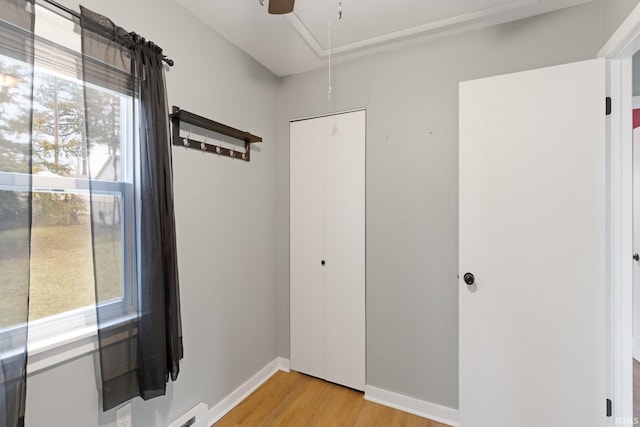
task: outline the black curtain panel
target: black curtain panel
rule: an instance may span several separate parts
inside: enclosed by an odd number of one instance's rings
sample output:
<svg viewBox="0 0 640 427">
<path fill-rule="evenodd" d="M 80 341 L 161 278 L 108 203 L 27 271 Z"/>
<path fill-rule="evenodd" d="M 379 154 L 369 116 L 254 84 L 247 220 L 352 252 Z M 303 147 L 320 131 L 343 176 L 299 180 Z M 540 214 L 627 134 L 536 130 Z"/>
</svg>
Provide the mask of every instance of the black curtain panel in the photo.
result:
<svg viewBox="0 0 640 427">
<path fill-rule="evenodd" d="M 123 224 L 111 216 L 114 200 L 105 200 L 100 174 L 105 171 L 91 171 L 91 207 L 95 280 L 103 406 L 105 411 L 136 396 L 148 399 L 164 395 L 168 379 L 176 380 L 179 372 L 179 361 L 183 356 L 173 201 L 172 164 L 162 49 L 136 34 L 125 31 L 107 18 L 82 7 L 80 22 L 82 42 L 85 106 L 85 119 L 89 156 L 104 156 L 105 91 L 95 90 L 96 84 L 129 97 L 131 102 L 120 96 L 117 104 L 118 135 L 111 135 L 120 152 L 111 151 L 117 166 L 109 177 L 121 183 L 117 212 L 125 219 Z M 124 260 L 124 266 L 111 265 L 113 236 L 119 233 Z M 114 301 L 112 282 L 122 279 L 122 293 Z M 120 268 L 115 280 L 113 268 Z"/>
<path fill-rule="evenodd" d="M 0 186 L 0 412 L 0 427 L 17 427 L 24 426 L 26 386 L 27 354 L 27 332 L 30 271 L 31 210 L 32 133 L 31 128 L 33 105 L 34 41 L 34 2 L 26 0 L 0 0 L 0 176 L 5 184 Z"/>
</svg>

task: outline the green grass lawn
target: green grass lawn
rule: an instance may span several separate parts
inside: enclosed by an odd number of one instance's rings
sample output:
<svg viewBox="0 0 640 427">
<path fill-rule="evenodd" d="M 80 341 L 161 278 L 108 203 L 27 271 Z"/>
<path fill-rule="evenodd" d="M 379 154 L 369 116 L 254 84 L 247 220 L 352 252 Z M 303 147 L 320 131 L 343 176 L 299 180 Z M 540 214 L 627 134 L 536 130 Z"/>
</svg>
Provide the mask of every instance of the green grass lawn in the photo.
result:
<svg viewBox="0 0 640 427">
<path fill-rule="evenodd" d="M 34 320 L 82 307 L 95 304 L 93 261 L 90 224 L 85 224 L 66 226 L 46 226 L 33 228 L 31 237 L 32 247 L 30 271 L 29 300 L 29 319 Z M 24 321 L 27 308 L 27 287 L 24 282 L 27 257 L 24 245 L 19 244 L 24 240 L 24 232 L 20 230 L 0 231 L 0 329 Z M 121 295 L 121 246 L 119 229 L 114 232 L 108 227 L 101 227 L 96 230 L 96 254 L 98 254 L 98 270 L 100 274 L 100 298 L 104 301 L 116 298 Z"/>
</svg>

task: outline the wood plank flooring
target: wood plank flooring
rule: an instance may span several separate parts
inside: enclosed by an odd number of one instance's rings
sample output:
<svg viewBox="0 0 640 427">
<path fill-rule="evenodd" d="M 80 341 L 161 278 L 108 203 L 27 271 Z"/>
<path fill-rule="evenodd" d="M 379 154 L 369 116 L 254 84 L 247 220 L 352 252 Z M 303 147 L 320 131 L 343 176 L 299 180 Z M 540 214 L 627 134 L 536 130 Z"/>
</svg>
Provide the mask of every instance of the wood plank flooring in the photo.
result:
<svg viewBox="0 0 640 427">
<path fill-rule="evenodd" d="M 229 413 L 213 426 L 218 427 L 265 427 L 269 426 L 296 427 L 378 427 L 448 427 L 443 424 L 432 421 L 410 414 L 364 400 L 363 393 L 295 372 L 286 373 L 279 371 Z"/>
</svg>

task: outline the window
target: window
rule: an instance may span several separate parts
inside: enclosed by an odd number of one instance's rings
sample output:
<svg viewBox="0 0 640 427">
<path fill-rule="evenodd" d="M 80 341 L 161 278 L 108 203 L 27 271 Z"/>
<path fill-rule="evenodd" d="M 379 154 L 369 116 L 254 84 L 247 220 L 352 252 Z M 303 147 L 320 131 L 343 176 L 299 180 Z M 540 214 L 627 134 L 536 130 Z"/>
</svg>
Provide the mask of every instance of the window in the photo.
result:
<svg viewBox="0 0 640 427">
<path fill-rule="evenodd" d="M 99 251 L 95 271 L 100 277 L 100 304 L 108 305 L 110 314 L 115 320 L 132 313 L 136 296 L 132 278 L 135 255 L 135 229 L 133 185 L 134 137 L 132 118 L 135 101 L 121 83 L 115 84 L 113 69 L 105 73 L 104 65 L 93 63 L 84 70 L 91 75 L 86 82 L 92 109 L 99 109 L 101 120 L 92 123 L 90 144 L 87 150 L 84 114 L 85 110 L 79 35 L 74 32 L 74 23 L 38 5 L 36 28 L 35 68 L 33 82 L 33 115 L 29 114 L 30 86 L 20 84 L 24 71 L 30 69 L 15 55 L 0 51 L 0 243 L 0 263 L 19 263 L 27 260 L 11 258 L 12 236 L 17 228 L 24 226 L 24 219 L 15 216 L 15 207 L 25 202 L 32 187 L 32 218 L 29 310 L 30 328 L 30 351 L 50 347 L 52 342 L 68 340 L 70 336 L 95 333 L 94 254 Z M 15 310 L 0 301 L 0 332 L 7 336 L 18 323 Z M 20 165 L 30 148 L 32 155 L 32 175 L 25 174 Z M 12 276 L 0 277 L 0 287 L 5 292 L 12 292 Z M 89 213 L 93 209 L 93 228 Z M 29 145 L 29 127 L 32 133 Z"/>
</svg>

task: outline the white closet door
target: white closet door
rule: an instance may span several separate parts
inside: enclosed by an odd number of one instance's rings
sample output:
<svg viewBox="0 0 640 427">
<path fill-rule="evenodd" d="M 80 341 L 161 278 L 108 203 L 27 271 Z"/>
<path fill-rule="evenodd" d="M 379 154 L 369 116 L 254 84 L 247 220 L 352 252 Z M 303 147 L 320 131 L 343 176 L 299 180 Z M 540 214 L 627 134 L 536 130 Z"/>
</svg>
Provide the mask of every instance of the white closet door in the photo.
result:
<svg viewBox="0 0 640 427">
<path fill-rule="evenodd" d="M 326 337 L 327 341 L 326 358 L 326 380 L 364 391 L 365 380 L 365 160 L 365 110 L 324 117 L 329 136 L 327 141 L 326 198 L 326 265 Z"/>
<path fill-rule="evenodd" d="M 324 259 L 325 239 L 325 167 L 324 163 L 325 151 L 326 127 L 324 121 L 307 120 L 290 123 L 290 263 L 290 305 L 291 369 L 322 378 L 325 373 L 325 364 L 323 355 L 325 351 L 325 269 L 320 260 Z"/>
<path fill-rule="evenodd" d="M 291 369 L 363 391 L 365 383 L 365 111 L 359 111 L 293 122 L 290 128 L 290 235 Z"/>
</svg>

